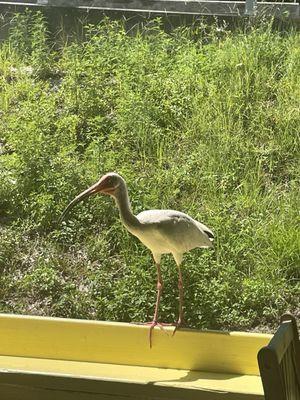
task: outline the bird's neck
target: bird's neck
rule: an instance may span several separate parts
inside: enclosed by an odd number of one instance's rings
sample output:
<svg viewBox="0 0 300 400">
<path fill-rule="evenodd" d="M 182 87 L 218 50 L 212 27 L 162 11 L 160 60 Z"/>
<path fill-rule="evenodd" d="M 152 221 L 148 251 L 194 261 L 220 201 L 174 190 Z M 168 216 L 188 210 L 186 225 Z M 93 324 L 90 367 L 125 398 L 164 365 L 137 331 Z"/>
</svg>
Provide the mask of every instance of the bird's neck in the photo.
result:
<svg viewBox="0 0 300 400">
<path fill-rule="evenodd" d="M 127 189 L 126 187 L 123 187 L 118 193 L 115 197 L 115 200 L 118 207 L 121 219 L 125 227 L 132 233 L 139 227 L 140 223 L 132 211 L 130 202 Z"/>
</svg>

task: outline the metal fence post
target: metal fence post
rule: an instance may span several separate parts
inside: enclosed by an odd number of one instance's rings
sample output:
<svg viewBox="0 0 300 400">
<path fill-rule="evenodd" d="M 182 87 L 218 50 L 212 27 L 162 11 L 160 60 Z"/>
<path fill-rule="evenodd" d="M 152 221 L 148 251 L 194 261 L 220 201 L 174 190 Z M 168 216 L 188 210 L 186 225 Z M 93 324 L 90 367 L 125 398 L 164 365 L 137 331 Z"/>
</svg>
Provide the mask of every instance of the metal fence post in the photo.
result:
<svg viewBox="0 0 300 400">
<path fill-rule="evenodd" d="M 255 16 L 256 15 L 257 7 L 257 0 L 245 0 L 245 15 L 251 16 Z"/>
</svg>

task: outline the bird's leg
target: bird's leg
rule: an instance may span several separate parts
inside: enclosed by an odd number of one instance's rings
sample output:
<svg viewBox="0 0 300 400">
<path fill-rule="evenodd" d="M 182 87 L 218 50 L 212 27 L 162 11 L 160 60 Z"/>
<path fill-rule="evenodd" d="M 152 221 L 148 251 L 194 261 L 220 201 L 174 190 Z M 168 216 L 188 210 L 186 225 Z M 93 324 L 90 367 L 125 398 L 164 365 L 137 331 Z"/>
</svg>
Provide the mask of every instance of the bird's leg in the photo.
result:
<svg viewBox="0 0 300 400">
<path fill-rule="evenodd" d="M 155 310 L 152 323 L 150 324 L 149 339 L 150 343 L 150 347 L 152 347 L 152 332 L 155 326 L 158 325 L 158 315 L 159 305 L 161 297 L 163 287 L 163 283 L 161 273 L 160 264 L 158 263 L 156 263 L 157 271 L 157 295 L 155 307 Z"/>
<path fill-rule="evenodd" d="M 149 335 L 150 349 L 152 346 L 152 332 L 155 326 L 157 326 L 164 331 L 163 327 L 166 326 L 172 325 L 173 326 L 175 324 L 171 324 L 159 323 L 158 320 L 158 313 L 161 296 L 163 288 L 163 283 L 161 273 L 160 264 L 156 262 L 157 270 L 157 295 L 154 314 L 153 319 L 151 322 L 144 323 L 144 325 L 146 325 L 150 326 Z"/>
<path fill-rule="evenodd" d="M 183 285 L 182 275 L 181 270 L 179 264 L 178 266 L 178 270 L 179 276 L 178 280 L 179 298 L 179 317 L 177 322 L 175 326 L 175 328 L 173 332 L 173 336 L 178 328 L 182 325 L 183 321 L 183 300 L 184 296 Z"/>
<path fill-rule="evenodd" d="M 157 297 L 156 301 L 155 310 L 153 318 L 153 322 L 157 322 L 158 317 L 158 313 L 159 305 L 161 297 L 163 287 L 163 283 L 161 273 L 160 264 L 156 263 L 157 269 Z"/>
<path fill-rule="evenodd" d="M 142 325 L 146 325 L 150 327 L 149 334 L 150 349 L 152 346 L 152 332 L 155 326 L 158 326 L 161 330 L 165 330 L 162 328 L 165 326 L 170 326 L 170 325 L 174 326 L 174 324 L 170 324 L 160 323 L 158 321 L 158 314 L 160 301 L 163 288 L 163 283 L 161 274 L 160 263 L 156 261 L 157 273 L 157 295 L 154 314 L 153 319 L 151 322 L 142 323 Z"/>
</svg>

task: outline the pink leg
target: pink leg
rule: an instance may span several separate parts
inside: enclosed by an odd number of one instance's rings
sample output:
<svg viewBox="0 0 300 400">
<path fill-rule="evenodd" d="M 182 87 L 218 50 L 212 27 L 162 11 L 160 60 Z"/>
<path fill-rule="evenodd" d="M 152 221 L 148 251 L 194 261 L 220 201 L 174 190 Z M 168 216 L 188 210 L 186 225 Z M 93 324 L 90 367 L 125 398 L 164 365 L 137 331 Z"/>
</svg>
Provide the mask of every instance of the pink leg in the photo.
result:
<svg viewBox="0 0 300 400">
<path fill-rule="evenodd" d="M 175 328 L 173 332 L 173 336 L 178 328 L 182 325 L 183 321 L 183 297 L 184 299 L 183 283 L 182 276 L 180 266 L 178 266 L 179 279 L 178 280 L 179 298 L 179 317 L 177 322 L 175 326 Z"/>
<path fill-rule="evenodd" d="M 149 334 L 150 349 L 152 346 L 152 333 L 155 326 L 157 326 L 164 331 L 163 327 L 166 326 L 174 326 L 174 324 L 160 323 L 158 321 L 158 314 L 160 301 L 163 288 L 163 283 L 161 273 L 160 264 L 156 262 L 157 272 L 157 295 L 154 314 L 153 319 L 151 322 L 142 323 L 142 325 L 146 325 L 150 327 Z"/>
<path fill-rule="evenodd" d="M 159 325 L 158 320 L 158 313 L 161 296 L 163 287 L 163 283 L 161 273 L 160 264 L 158 263 L 156 263 L 157 269 L 157 297 L 156 301 L 155 310 L 152 323 L 150 323 L 149 339 L 150 343 L 150 347 L 152 347 L 152 332 L 155 326 L 158 325 Z"/>
<path fill-rule="evenodd" d="M 163 286 L 163 284 L 161 274 L 160 264 L 156 264 L 157 268 L 157 297 L 156 301 L 155 310 L 153 318 L 153 322 L 157 322 L 158 317 L 158 313 L 159 305 L 161 297 Z"/>
<path fill-rule="evenodd" d="M 150 326 L 149 334 L 150 348 L 152 347 L 152 333 L 155 326 L 156 326 L 160 327 L 163 331 L 163 326 L 174 326 L 174 324 L 160 323 L 158 321 L 158 315 L 159 305 L 161 297 L 163 286 L 163 281 L 162 281 L 160 265 L 159 263 L 156 263 L 157 269 L 157 297 L 156 301 L 155 310 L 152 322 L 145 324 Z"/>
</svg>

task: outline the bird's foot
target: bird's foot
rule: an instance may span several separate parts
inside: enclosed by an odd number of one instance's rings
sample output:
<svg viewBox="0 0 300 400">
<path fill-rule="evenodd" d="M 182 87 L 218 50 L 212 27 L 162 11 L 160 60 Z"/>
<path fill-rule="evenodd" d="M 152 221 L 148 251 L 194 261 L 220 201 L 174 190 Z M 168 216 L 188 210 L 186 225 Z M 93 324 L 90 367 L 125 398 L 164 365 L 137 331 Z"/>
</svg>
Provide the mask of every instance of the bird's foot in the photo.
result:
<svg viewBox="0 0 300 400">
<path fill-rule="evenodd" d="M 154 321 L 146 323 L 144 324 L 150 326 L 149 334 L 149 338 L 150 348 L 152 348 L 152 333 L 155 326 L 158 326 L 163 332 L 167 332 L 164 329 L 165 326 L 174 326 L 174 324 L 166 323 L 161 323 L 157 321 L 153 320 Z"/>
<path fill-rule="evenodd" d="M 166 333 L 166 332 L 164 329 L 164 327 L 169 326 L 176 326 L 176 324 L 172 323 L 162 323 L 155 320 L 153 320 L 153 321 L 141 323 L 136 323 L 139 325 L 149 326 L 150 327 L 149 334 L 149 338 L 150 348 L 152 348 L 152 333 L 155 326 L 159 327 L 162 331 Z"/>
<path fill-rule="evenodd" d="M 176 327 L 175 328 L 173 332 L 172 336 L 174 336 L 178 328 L 180 328 L 182 325 L 182 320 L 179 318 L 177 322 L 174 324 L 172 325 Z"/>
<path fill-rule="evenodd" d="M 162 330 L 165 332 L 164 327 L 169 326 L 176 326 L 176 324 L 174 323 L 163 323 L 153 320 L 155 321 L 145 322 L 132 322 L 133 324 L 140 325 L 148 326 L 153 327 L 152 329 L 156 326 L 157 326 Z"/>
<path fill-rule="evenodd" d="M 140 323 L 143 325 L 149 326 L 151 327 L 154 323 L 154 326 L 157 326 L 161 328 L 161 330 L 165 330 L 163 328 L 167 326 L 173 326 L 176 324 L 172 323 L 163 323 L 156 321 L 149 321 L 151 322 Z"/>
</svg>

